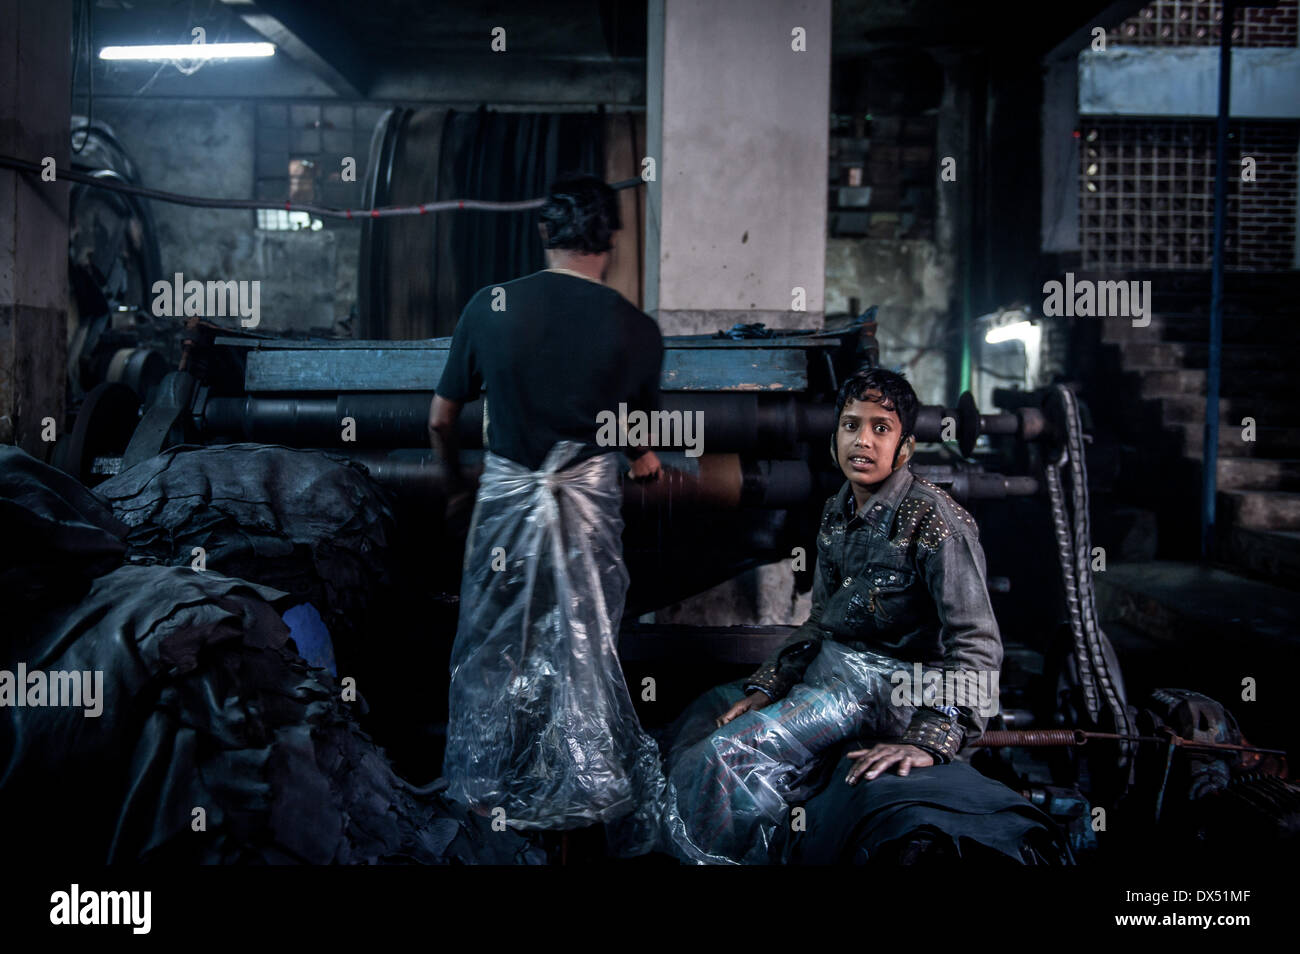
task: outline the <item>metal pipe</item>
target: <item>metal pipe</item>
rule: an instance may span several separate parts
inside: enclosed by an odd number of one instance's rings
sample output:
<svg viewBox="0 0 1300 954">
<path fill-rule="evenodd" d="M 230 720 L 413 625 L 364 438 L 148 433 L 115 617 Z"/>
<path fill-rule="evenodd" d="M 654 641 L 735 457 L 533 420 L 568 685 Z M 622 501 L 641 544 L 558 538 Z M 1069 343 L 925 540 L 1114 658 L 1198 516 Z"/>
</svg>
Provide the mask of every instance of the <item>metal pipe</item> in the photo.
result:
<svg viewBox="0 0 1300 954">
<path fill-rule="evenodd" d="M 358 393 L 326 397 L 212 397 L 196 411 L 196 424 L 202 434 L 237 436 L 245 440 L 273 443 L 327 445 L 338 442 L 345 418 L 352 418 L 356 426 L 356 442 L 360 447 L 428 447 L 427 419 L 432 392 Z M 771 457 L 801 457 L 800 444 L 822 445 L 833 431 L 834 407 L 828 404 L 808 404 L 791 397 L 712 393 L 664 393 L 661 409 L 670 414 L 698 414 L 702 425 L 702 449 L 707 452 L 749 452 Z M 463 448 L 482 448 L 482 400 L 464 406 L 458 424 Z"/>
<path fill-rule="evenodd" d="M 1220 45 L 1218 109 L 1216 136 L 1216 164 L 1212 282 L 1203 457 L 1202 490 L 1201 553 L 1203 560 L 1212 559 L 1215 545 L 1217 483 L 1217 456 L 1222 334 L 1222 322 L 1227 175 L 1227 141 L 1230 110 L 1231 48 L 1235 0 L 1223 0 Z"/>
<path fill-rule="evenodd" d="M 665 454 L 660 480 L 643 484 L 623 478 L 624 506 L 643 509 L 658 508 L 696 510 L 785 509 L 819 501 L 814 475 L 806 463 L 799 461 L 746 460 L 735 454 L 706 454 L 694 459 L 677 454 Z M 432 451 L 318 448 L 324 452 L 346 457 L 364 465 L 376 482 L 395 492 L 437 498 L 445 495 L 446 471 Z M 482 452 L 465 451 L 462 471 L 474 483 L 482 470 Z"/>
<path fill-rule="evenodd" d="M 913 463 L 910 468 L 914 474 L 940 486 L 958 500 L 985 499 L 1002 499 L 1015 496 L 1033 496 L 1039 492 L 1038 479 L 1027 476 L 1014 476 L 978 471 L 968 466 L 932 465 Z"/>
<path fill-rule="evenodd" d="M 1261 747 L 1217 742 L 1204 742 L 1185 739 L 1171 733 L 1161 736 L 1150 736 L 1097 732 L 1073 729 L 1052 730 L 997 730 L 986 732 L 971 745 L 978 747 L 1030 747 L 1053 746 L 1083 746 L 1090 740 L 1148 742 L 1160 743 L 1175 748 L 1196 751 L 1230 751 L 1285 755 L 1286 751 Z"/>
</svg>

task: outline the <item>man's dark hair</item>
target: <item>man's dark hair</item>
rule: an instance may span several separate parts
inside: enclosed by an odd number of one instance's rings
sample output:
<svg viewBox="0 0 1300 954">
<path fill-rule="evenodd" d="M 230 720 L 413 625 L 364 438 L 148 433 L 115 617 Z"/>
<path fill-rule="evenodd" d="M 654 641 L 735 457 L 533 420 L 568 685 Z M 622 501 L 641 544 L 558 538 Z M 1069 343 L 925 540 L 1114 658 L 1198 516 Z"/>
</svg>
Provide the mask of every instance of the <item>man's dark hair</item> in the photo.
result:
<svg viewBox="0 0 1300 954">
<path fill-rule="evenodd" d="M 849 399 L 864 400 L 868 392 L 879 391 L 880 397 L 876 403 L 886 410 L 895 412 L 899 418 L 902 431 L 899 440 L 899 447 L 913 433 L 920 405 L 918 397 L 910 383 L 902 374 L 881 368 L 873 368 L 858 372 L 845 380 L 839 389 L 836 400 L 836 425 L 838 429 L 840 416 Z"/>
<path fill-rule="evenodd" d="M 546 227 L 546 239 L 544 244 L 547 249 L 569 249 L 591 254 L 607 251 L 612 247 L 611 235 L 621 227 L 617 196 L 614 190 L 600 178 L 584 173 L 567 173 L 558 177 L 551 186 L 546 204 L 541 208 L 541 219 Z"/>
</svg>

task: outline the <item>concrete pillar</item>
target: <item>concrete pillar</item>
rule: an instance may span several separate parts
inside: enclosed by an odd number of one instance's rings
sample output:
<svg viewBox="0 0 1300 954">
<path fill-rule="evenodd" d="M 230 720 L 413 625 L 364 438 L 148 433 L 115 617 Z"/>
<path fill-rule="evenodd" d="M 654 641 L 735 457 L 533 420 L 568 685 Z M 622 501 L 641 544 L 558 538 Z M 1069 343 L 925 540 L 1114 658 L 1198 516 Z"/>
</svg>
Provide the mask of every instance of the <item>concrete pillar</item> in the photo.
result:
<svg viewBox="0 0 1300 954">
<path fill-rule="evenodd" d="M 819 327 L 823 324 L 830 92 L 831 0 L 649 0 L 647 70 L 647 154 L 656 160 L 656 179 L 647 189 L 646 310 L 657 318 L 664 334 L 711 332 L 741 322 L 762 322 L 771 327 Z"/>
<path fill-rule="evenodd" d="M 1041 250 L 1049 253 L 1076 252 L 1080 251 L 1078 202 L 1079 184 L 1079 143 L 1072 137 L 1078 121 L 1078 71 L 1076 58 L 1062 57 L 1046 60 L 1044 64 L 1041 153 L 1042 157 Z"/>
<path fill-rule="evenodd" d="M 62 428 L 66 379 L 68 291 L 68 186 L 0 169 L 0 443 L 15 443 L 44 460 L 54 445 L 42 440 L 42 419 L 51 418 Z M 28 0 L 0 0 L 0 131 L 0 153 L 36 162 L 52 156 L 59 169 L 67 169 L 69 160 L 72 10 L 70 0 L 34 4 Z"/>
</svg>

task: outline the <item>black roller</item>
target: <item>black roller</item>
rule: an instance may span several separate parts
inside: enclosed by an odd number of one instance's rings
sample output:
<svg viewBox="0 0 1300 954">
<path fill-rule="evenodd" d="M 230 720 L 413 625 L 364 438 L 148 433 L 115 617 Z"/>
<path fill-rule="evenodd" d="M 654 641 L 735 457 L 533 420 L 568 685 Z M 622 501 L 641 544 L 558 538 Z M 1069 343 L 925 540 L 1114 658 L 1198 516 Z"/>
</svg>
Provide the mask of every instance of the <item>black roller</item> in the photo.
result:
<svg viewBox="0 0 1300 954">
<path fill-rule="evenodd" d="M 394 392 L 390 393 L 350 393 L 331 398 L 309 397 L 213 397 L 196 410 L 196 424 L 203 435 L 300 446 L 333 446 L 339 444 L 345 417 L 356 422 L 356 445 L 363 447 L 428 447 L 427 421 L 432 394 L 428 392 Z M 744 393 L 664 393 L 661 410 L 673 414 L 702 414 L 704 453 L 749 452 L 775 457 L 799 457 L 802 444 L 821 445 L 833 428 L 834 410 L 830 405 L 809 405 L 790 397 L 773 397 Z M 482 400 L 464 406 L 459 422 L 462 447 L 482 448 Z"/>
<path fill-rule="evenodd" d="M 733 454 L 713 454 L 691 459 L 672 455 L 666 458 L 661 479 L 650 483 L 637 483 L 625 478 L 623 485 L 626 506 L 637 509 L 692 510 L 779 509 L 803 506 L 825 497 L 826 488 L 805 462 L 788 460 L 749 460 Z M 432 451 L 402 450 L 391 451 L 356 449 L 340 451 L 333 447 L 321 449 L 362 463 L 380 485 L 403 496 L 417 496 L 427 500 L 443 498 L 446 491 L 446 470 Z M 473 480 L 482 470 L 482 452 L 464 452 L 461 470 Z"/>
</svg>

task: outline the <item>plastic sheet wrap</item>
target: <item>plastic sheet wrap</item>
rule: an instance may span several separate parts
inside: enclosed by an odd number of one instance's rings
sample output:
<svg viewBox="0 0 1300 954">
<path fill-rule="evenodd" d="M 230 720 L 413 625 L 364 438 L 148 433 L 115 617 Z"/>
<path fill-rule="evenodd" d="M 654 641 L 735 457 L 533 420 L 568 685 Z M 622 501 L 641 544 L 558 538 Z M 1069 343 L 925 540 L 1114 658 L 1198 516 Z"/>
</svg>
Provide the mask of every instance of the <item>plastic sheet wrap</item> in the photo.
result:
<svg viewBox="0 0 1300 954">
<path fill-rule="evenodd" d="M 123 563 L 127 527 L 115 518 L 107 505 L 73 478 L 14 446 L 0 446 L 0 597 L 12 613 L 82 597 L 95 577 L 108 572 Z"/>
<path fill-rule="evenodd" d="M 1052 820 L 1017 792 L 960 761 L 913 770 L 905 777 L 888 770 L 873 780 L 850 786 L 842 782 L 855 761 L 845 757 L 829 768 L 830 783 L 805 804 L 807 826 L 774 843 L 781 863 L 805 865 L 944 863 L 967 861 L 978 864 L 1012 861 L 1028 864 L 1072 865 L 1073 861 L 1066 836 Z"/>
<path fill-rule="evenodd" d="M 121 566 L 126 531 L 103 502 L 70 477 L 15 448 L 0 448 L 0 568 L 21 567 L 22 573 L 0 573 L 0 590 L 9 611 L 0 639 L 0 672 L 35 671 L 90 677 L 95 700 L 82 695 L 80 705 L 0 705 L 0 819 L 22 819 L 5 830 L 5 858 L 54 857 L 78 867 L 108 863 L 301 863 L 542 864 L 546 854 L 522 835 L 494 830 L 490 822 L 445 799 L 437 785 L 417 790 L 394 772 L 385 753 L 356 724 L 353 704 L 341 701 L 338 683 L 288 650 L 290 633 L 279 612 L 295 601 L 286 592 L 217 573 L 165 566 Z M 204 808 L 206 831 L 193 830 L 196 807 Z M 137 532 L 160 532 L 136 521 Z"/>
<path fill-rule="evenodd" d="M 565 829 L 618 821 L 608 829 L 610 848 L 621 854 L 641 854 L 654 846 L 663 780 L 656 743 L 640 727 L 617 656 L 616 639 L 628 583 L 621 547 L 622 517 L 616 458 L 608 453 L 572 464 L 582 445 L 573 442 L 557 442 L 537 472 L 492 453 L 486 453 L 465 560 L 458 630 L 452 653 L 448 737 L 444 767 L 449 796 L 487 814 L 502 808 L 508 825 L 522 829 Z"/>
<path fill-rule="evenodd" d="M 389 551 L 396 529 L 390 498 L 360 465 L 338 455 L 265 444 L 242 443 L 207 447 L 178 444 L 98 485 L 96 492 L 128 528 L 129 562 L 190 566 L 195 546 L 204 548 L 206 568 L 290 592 L 317 609 L 333 635 L 348 647 L 366 637 L 362 618 L 390 578 Z"/>
<path fill-rule="evenodd" d="M 98 578 L 80 602 L 46 611 L 0 644 L 0 669 L 102 673 L 101 713 L 88 718 L 79 706 L 0 707 L 0 817 L 24 819 L 6 838 L 13 857 L 55 856 L 82 865 L 113 863 L 439 863 L 444 861 L 430 824 L 439 811 L 438 801 L 411 792 L 373 741 L 360 730 L 334 682 L 287 650 L 288 630 L 277 613 L 287 594 L 230 577 L 177 567 L 125 566 Z M 206 831 L 193 831 L 195 807 L 204 808 Z"/>
<path fill-rule="evenodd" d="M 713 721 L 745 695 L 740 683 L 717 688 L 695 702 L 679 720 L 671 750 L 663 824 L 669 850 L 682 860 L 704 864 L 764 864 L 772 861 L 771 848 L 779 827 L 791 825 L 790 806 L 813 795 L 819 754 L 843 740 L 860 737 L 895 737 L 905 730 L 915 709 L 891 704 L 891 675 L 906 664 L 876 653 L 855 651 L 840 643 L 826 640 L 801 681 L 783 698 L 761 709 L 750 711 L 717 730 Z"/>
</svg>

